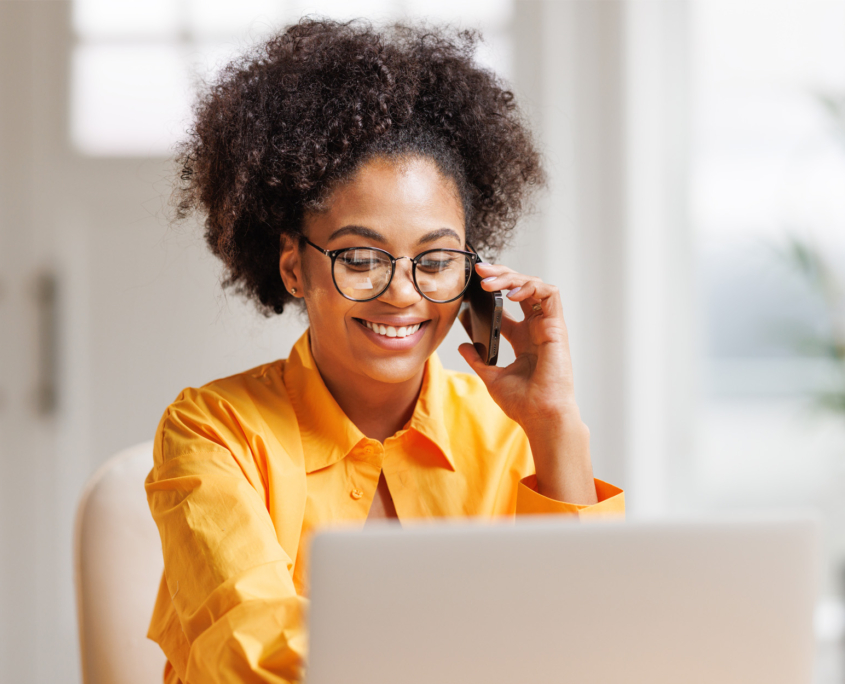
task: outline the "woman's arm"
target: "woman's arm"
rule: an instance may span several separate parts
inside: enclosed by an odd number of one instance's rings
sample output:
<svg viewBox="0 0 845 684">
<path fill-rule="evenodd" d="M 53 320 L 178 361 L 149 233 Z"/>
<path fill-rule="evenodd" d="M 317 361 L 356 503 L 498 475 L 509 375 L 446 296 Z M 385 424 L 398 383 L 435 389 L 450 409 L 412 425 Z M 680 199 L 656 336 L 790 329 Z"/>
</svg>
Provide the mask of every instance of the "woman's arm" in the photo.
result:
<svg viewBox="0 0 845 684">
<path fill-rule="evenodd" d="M 148 502 L 162 539 L 165 579 L 153 619 L 153 633 L 182 681 L 194 684 L 261 682 L 280 684 L 301 680 L 306 646 L 304 616 L 308 601 L 297 595 L 291 575 L 291 558 L 281 546 L 265 502 L 261 476 L 238 434 L 240 427 L 233 419 L 234 410 L 217 396 L 206 396 L 202 389 L 186 391 L 166 412 L 159 426 L 154 449 L 154 467 L 146 481 Z"/>
<path fill-rule="evenodd" d="M 516 360 L 505 368 L 484 365 L 472 344 L 462 344 L 459 351 L 484 382 L 493 398 L 505 413 L 522 427 L 528 437 L 535 463 L 537 492 L 548 498 L 580 505 L 592 505 L 598 501 L 592 470 L 589 447 L 589 430 L 581 419 L 575 396 L 567 330 L 558 289 L 536 278 L 517 273 L 505 266 L 481 263 L 475 267 L 482 278 L 482 287 L 488 291 L 509 290 L 507 298 L 520 303 L 525 318 L 518 322 L 504 312 L 501 332 L 514 348 Z"/>
</svg>

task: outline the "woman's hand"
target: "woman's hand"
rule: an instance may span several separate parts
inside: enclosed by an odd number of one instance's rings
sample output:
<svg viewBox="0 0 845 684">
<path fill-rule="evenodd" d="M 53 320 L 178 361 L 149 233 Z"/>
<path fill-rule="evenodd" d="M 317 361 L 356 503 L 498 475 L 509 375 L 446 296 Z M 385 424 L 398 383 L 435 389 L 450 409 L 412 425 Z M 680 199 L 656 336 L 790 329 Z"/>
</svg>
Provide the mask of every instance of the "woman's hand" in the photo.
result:
<svg viewBox="0 0 845 684">
<path fill-rule="evenodd" d="M 513 347 L 516 358 L 508 367 L 486 366 L 471 343 L 461 344 L 459 352 L 481 378 L 493 398 L 506 414 L 525 430 L 532 448 L 540 493 L 555 499 L 572 503 L 591 504 L 597 502 L 589 453 L 589 432 L 581 420 L 575 397 L 567 330 L 558 289 L 535 277 L 523 275 L 501 265 L 478 263 L 475 268 L 482 279 L 482 286 L 486 291 L 509 290 L 507 298 L 519 303 L 525 318 L 520 322 L 503 312 L 501 333 Z"/>
</svg>

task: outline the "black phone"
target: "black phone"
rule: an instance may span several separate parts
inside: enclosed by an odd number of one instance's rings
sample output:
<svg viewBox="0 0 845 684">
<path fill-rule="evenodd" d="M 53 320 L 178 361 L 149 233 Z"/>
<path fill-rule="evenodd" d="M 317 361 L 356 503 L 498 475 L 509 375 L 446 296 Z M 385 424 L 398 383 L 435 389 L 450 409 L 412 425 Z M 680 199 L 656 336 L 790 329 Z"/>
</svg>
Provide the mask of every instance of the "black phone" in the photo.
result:
<svg viewBox="0 0 845 684">
<path fill-rule="evenodd" d="M 503 312 L 503 296 L 502 291 L 488 292 L 481 287 L 481 278 L 473 266 L 469 285 L 464 297 L 459 319 L 467 332 L 481 358 L 488 365 L 496 365 L 499 347 L 501 324 Z"/>
</svg>

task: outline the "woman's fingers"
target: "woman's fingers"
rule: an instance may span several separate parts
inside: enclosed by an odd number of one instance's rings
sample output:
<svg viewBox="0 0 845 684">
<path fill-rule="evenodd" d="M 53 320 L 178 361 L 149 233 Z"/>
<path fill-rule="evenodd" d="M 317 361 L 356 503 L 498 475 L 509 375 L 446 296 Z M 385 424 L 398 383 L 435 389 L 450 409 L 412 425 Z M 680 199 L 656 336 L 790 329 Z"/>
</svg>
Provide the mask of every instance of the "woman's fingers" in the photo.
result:
<svg viewBox="0 0 845 684">
<path fill-rule="evenodd" d="M 488 387 L 494 381 L 502 369 L 495 366 L 488 366 L 481 358 L 473 344 L 467 343 L 459 345 L 458 351 L 471 367 Z"/>
<path fill-rule="evenodd" d="M 518 301 L 526 317 L 540 313 L 547 317 L 554 316 L 563 316 L 563 309 L 558 288 L 555 286 L 541 283 L 541 287 L 537 287 L 532 291 L 524 286 L 520 289 L 515 297 L 508 297 L 513 301 Z"/>
<path fill-rule="evenodd" d="M 478 264 L 477 269 L 482 277 L 482 288 L 488 291 L 503 290 L 513 290 L 531 283 L 535 288 L 552 287 L 547 285 L 539 278 L 518 273 L 505 266 L 486 264 Z M 513 292 L 508 296 L 516 301 L 521 300 L 522 296 L 515 298 L 519 293 Z"/>
<path fill-rule="evenodd" d="M 540 300 L 548 298 L 554 294 L 554 287 L 542 282 L 536 278 L 529 278 L 520 282 L 520 278 L 515 278 L 513 282 L 518 283 L 515 288 L 508 292 L 507 297 L 512 301 L 519 302 L 523 302 L 529 299 L 533 299 Z"/>
<path fill-rule="evenodd" d="M 476 263 L 476 272 L 483 278 L 490 276 L 497 276 L 506 272 L 512 272 L 512 269 L 506 266 L 498 264 L 493 264 L 485 262 Z"/>
<path fill-rule="evenodd" d="M 507 297 L 512 301 L 522 303 L 528 301 L 531 305 L 550 298 L 558 298 L 559 292 L 555 286 L 545 283 L 541 279 L 507 270 L 497 275 L 489 276 L 482 280 L 482 288 L 487 291 L 508 290 Z M 556 312 L 544 306 L 544 313 L 550 315 Z M 522 311 L 526 311 L 525 306 Z"/>
<path fill-rule="evenodd" d="M 562 332 L 565 339 L 565 324 L 563 320 L 563 309 L 559 291 L 556 286 L 545 283 L 539 278 L 518 273 L 505 266 L 483 263 L 477 265 L 478 274 L 483 276 L 482 286 L 486 291 L 507 290 L 507 299 L 519 303 L 526 321 L 540 316 L 544 319 L 539 327 L 532 326 L 532 338 L 536 344 L 547 341 L 559 341 Z M 505 338 L 512 342 L 518 337 L 520 323 L 511 318 L 503 322 L 502 333 Z"/>
</svg>

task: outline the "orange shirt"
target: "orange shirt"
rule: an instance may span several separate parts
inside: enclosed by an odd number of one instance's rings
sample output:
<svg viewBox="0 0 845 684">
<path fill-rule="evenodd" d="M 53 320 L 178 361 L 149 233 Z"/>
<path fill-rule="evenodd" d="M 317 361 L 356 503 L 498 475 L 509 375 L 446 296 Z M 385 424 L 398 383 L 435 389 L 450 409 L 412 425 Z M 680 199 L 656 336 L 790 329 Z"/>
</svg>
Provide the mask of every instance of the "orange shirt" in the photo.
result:
<svg viewBox="0 0 845 684">
<path fill-rule="evenodd" d="M 290 357 L 193 389 L 185 389 L 164 413 L 156 433 L 153 468 L 146 481 L 147 499 L 161 535 L 165 568 L 148 636 L 159 644 L 168 658 L 165 680 L 202 684 L 214 682 L 291 682 L 301 680 L 308 645 L 303 620 L 307 605 L 307 543 L 315 529 L 338 523 L 364 526 L 382 470 L 400 520 L 551 513 L 579 516 L 624 515 L 624 494 L 617 488 L 596 479 L 599 503 L 587 507 L 551 500 L 534 491 L 533 461 L 525 431 L 500 411 L 477 376 L 444 370 L 435 354 L 427 362 L 421 392 L 412 417 L 406 427 L 382 443 L 365 437 L 334 401 L 314 364 L 307 331 L 293 347 Z"/>
</svg>

